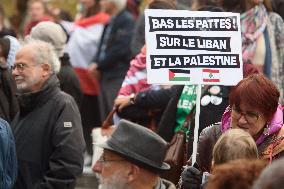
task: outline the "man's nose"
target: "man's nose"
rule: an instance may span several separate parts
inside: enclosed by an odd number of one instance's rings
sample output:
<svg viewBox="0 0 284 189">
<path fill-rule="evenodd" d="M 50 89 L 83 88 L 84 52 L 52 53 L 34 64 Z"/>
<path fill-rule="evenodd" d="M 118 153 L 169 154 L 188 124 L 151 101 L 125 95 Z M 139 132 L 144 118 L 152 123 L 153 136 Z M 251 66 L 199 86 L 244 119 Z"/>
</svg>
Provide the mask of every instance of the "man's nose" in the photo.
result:
<svg viewBox="0 0 284 189">
<path fill-rule="evenodd" d="M 102 162 L 98 161 L 97 161 L 92 168 L 93 172 L 97 173 L 101 173 L 102 171 Z"/>
<path fill-rule="evenodd" d="M 12 76 L 16 76 L 19 75 L 18 72 L 19 74 L 18 69 L 14 68 L 16 69 L 12 69 Z"/>
</svg>

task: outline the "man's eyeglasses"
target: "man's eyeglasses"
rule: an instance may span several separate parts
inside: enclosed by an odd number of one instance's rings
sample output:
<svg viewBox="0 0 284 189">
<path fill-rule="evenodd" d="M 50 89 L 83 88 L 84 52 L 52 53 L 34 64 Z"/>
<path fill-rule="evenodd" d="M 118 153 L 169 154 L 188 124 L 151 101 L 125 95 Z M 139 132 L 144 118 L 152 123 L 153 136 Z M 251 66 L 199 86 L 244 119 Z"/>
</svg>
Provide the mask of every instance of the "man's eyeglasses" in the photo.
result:
<svg viewBox="0 0 284 189">
<path fill-rule="evenodd" d="M 17 64 L 14 64 L 11 69 L 13 70 L 13 71 L 17 69 L 19 72 L 23 72 L 26 67 L 27 69 L 28 65 L 26 64 L 21 63 Z"/>
<path fill-rule="evenodd" d="M 237 108 L 233 108 L 230 110 L 232 110 L 231 114 L 232 118 L 236 119 L 240 119 L 242 115 L 243 117 L 244 115 L 244 117 L 248 123 L 252 124 L 258 121 L 258 120 L 261 116 L 260 114 L 253 112 L 244 112 Z"/>
<path fill-rule="evenodd" d="M 105 159 L 104 155 L 102 155 L 98 161 L 98 162 L 103 163 L 110 162 L 114 162 L 127 161 L 124 159 Z"/>
</svg>

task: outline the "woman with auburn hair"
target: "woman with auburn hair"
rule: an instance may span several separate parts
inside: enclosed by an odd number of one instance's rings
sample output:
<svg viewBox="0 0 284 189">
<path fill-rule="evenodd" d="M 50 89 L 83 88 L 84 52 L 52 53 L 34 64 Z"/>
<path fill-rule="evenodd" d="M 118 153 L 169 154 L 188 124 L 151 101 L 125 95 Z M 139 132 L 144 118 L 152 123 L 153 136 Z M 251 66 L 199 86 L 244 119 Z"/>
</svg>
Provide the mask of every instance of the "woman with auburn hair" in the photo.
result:
<svg viewBox="0 0 284 189">
<path fill-rule="evenodd" d="M 198 170 L 190 166 L 182 174 L 183 183 L 189 186 L 197 182 L 192 182 L 189 178 L 197 178 L 199 184 L 201 184 L 200 176 L 202 176 L 202 172 L 210 172 L 213 160 L 215 164 L 220 164 L 233 159 L 241 158 L 242 153 L 246 153 L 240 151 L 234 155 L 233 150 L 243 149 L 242 147 L 238 148 L 236 144 L 238 141 L 237 137 L 231 136 L 229 138 L 227 132 L 233 129 L 241 129 L 249 134 L 255 142 L 257 146 L 259 158 L 270 162 L 273 160 L 284 156 L 284 140 L 283 113 L 282 106 L 278 104 L 279 98 L 279 92 L 275 85 L 267 78 L 262 74 L 252 74 L 239 82 L 236 86 L 232 88 L 229 97 L 229 106 L 224 113 L 220 122 L 203 129 L 200 135 L 197 150 L 198 150 L 197 163 L 200 170 Z M 185 187 L 186 189 L 192 187 Z M 219 142 L 216 141 L 220 138 Z"/>
<path fill-rule="evenodd" d="M 206 128 L 200 134 L 198 146 L 198 156 L 197 161 L 202 171 L 209 171 L 211 167 L 213 146 L 214 146 L 220 136 L 227 131 L 233 128 L 239 128 L 249 133 L 256 142 L 260 159 L 271 161 L 280 157 L 284 156 L 284 140 L 283 113 L 281 105 L 278 104 L 279 98 L 279 92 L 273 82 L 261 74 L 253 74 L 240 81 L 231 91 L 229 98 L 229 106 L 224 113 L 221 122 Z"/>
</svg>

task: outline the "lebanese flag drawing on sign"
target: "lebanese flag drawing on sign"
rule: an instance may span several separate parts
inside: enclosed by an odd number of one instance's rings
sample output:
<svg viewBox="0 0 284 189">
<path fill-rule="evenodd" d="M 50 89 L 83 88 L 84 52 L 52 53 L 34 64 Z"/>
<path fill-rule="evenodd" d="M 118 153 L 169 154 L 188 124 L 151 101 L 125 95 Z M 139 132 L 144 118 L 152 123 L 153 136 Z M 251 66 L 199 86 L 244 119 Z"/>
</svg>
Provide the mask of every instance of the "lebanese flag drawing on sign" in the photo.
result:
<svg viewBox="0 0 284 189">
<path fill-rule="evenodd" d="M 220 79 L 219 70 L 211 69 L 204 69 L 202 70 L 203 72 L 203 82 L 220 82 Z"/>
</svg>

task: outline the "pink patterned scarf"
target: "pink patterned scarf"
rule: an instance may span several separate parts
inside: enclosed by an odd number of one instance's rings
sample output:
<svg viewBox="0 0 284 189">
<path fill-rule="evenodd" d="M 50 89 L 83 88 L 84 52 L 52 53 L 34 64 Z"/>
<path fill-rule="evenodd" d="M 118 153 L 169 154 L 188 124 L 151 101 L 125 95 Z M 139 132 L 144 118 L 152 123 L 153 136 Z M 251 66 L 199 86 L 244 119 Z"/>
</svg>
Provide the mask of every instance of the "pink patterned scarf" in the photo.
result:
<svg viewBox="0 0 284 189">
<path fill-rule="evenodd" d="M 122 86 L 118 94 L 118 96 L 127 96 L 131 94 L 132 93 L 136 93 L 147 89 L 152 86 L 147 82 L 146 57 L 146 55 L 145 54 L 141 52 L 130 62 L 130 67 L 128 71 L 122 84 Z"/>
<path fill-rule="evenodd" d="M 261 2 L 260 4 L 255 6 L 251 9 L 241 15 L 241 21 L 242 41 L 242 49 L 243 59 L 244 63 L 253 63 L 253 58 L 255 53 L 257 40 L 261 35 L 264 31 L 266 27 L 268 18 L 268 14 L 266 9 L 264 5 Z"/>
</svg>

